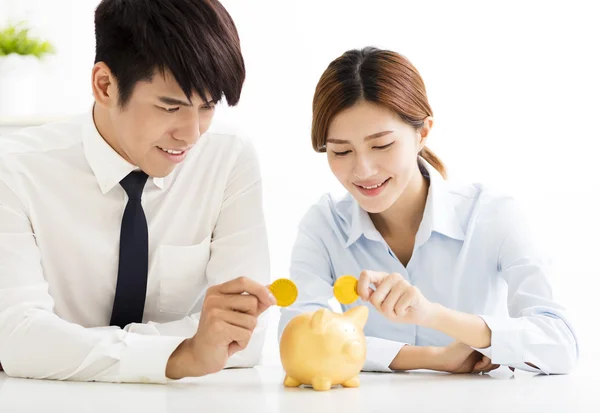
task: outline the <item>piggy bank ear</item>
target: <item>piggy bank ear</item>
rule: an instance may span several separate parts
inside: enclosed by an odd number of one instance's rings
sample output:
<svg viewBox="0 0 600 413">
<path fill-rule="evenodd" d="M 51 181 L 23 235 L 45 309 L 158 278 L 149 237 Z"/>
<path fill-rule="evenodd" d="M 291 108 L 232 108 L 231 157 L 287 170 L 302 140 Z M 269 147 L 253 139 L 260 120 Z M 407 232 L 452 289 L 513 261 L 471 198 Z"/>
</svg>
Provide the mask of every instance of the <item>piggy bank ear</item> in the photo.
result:
<svg viewBox="0 0 600 413">
<path fill-rule="evenodd" d="M 356 306 L 345 312 L 343 316 L 350 318 L 359 328 L 363 329 L 365 325 L 368 318 L 368 308 L 365 306 Z"/>
<path fill-rule="evenodd" d="M 311 328 L 319 334 L 323 334 L 329 321 L 333 318 L 331 312 L 324 308 L 316 311 L 313 315 L 311 319 Z"/>
</svg>

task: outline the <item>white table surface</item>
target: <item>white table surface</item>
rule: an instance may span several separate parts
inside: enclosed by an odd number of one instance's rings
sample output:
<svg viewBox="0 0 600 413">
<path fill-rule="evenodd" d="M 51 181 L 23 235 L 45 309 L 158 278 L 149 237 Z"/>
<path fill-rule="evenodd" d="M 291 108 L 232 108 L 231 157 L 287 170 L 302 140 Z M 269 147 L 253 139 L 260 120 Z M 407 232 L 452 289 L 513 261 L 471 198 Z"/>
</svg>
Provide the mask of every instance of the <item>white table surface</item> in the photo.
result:
<svg viewBox="0 0 600 413">
<path fill-rule="evenodd" d="M 87 383 L 13 379 L 0 372 L 0 413 L 53 413 L 88 412 L 93 413 L 142 412 L 146 413 L 227 412 L 294 412 L 311 413 L 322 412 L 339 413 L 362 412 L 502 412 L 506 413 L 535 412 L 600 412 L 600 383 L 590 371 L 579 369 L 569 376 L 544 376 L 521 372 L 512 373 L 508 370 L 499 370 L 490 375 L 452 375 L 425 371 L 389 374 L 381 373 L 362 373 L 360 388 L 353 389 L 335 388 L 328 392 L 316 392 L 310 388 L 288 389 L 282 386 L 283 372 L 280 367 L 259 366 L 251 369 L 226 370 L 213 375 L 197 379 L 188 379 L 163 385 Z"/>
</svg>

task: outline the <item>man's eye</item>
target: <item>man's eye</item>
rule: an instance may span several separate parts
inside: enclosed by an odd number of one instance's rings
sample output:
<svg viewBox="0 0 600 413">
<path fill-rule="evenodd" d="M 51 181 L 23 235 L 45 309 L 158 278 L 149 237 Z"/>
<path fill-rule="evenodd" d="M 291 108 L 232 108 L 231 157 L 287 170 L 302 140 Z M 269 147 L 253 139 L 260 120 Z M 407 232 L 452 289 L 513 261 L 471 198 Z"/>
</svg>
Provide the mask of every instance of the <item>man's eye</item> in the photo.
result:
<svg viewBox="0 0 600 413">
<path fill-rule="evenodd" d="M 179 109 L 179 107 L 171 108 L 167 108 L 161 107 L 162 110 L 168 113 L 174 113 L 178 111 Z"/>
</svg>

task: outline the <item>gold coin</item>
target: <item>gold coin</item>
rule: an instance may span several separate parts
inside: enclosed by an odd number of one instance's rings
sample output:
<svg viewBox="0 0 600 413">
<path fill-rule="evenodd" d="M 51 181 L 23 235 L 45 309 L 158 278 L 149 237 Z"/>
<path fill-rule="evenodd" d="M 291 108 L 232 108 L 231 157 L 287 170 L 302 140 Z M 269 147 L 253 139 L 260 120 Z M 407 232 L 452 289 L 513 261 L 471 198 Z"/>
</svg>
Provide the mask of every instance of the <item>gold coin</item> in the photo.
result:
<svg viewBox="0 0 600 413">
<path fill-rule="evenodd" d="M 350 275 L 346 275 L 337 279 L 334 285 L 334 295 L 339 302 L 346 305 L 351 304 L 359 298 L 357 291 L 358 280 L 354 277 Z"/>
<path fill-rule="evenodd" d="M 277 301 L 277 305 L 281 307 L 286 307 L 294 303 L 298 295 L 298 290 L 294 282 L 288 279 L 282 278 L 274 281 L 269 287 L 270 290 L 275 297 Z"/>
</svg>

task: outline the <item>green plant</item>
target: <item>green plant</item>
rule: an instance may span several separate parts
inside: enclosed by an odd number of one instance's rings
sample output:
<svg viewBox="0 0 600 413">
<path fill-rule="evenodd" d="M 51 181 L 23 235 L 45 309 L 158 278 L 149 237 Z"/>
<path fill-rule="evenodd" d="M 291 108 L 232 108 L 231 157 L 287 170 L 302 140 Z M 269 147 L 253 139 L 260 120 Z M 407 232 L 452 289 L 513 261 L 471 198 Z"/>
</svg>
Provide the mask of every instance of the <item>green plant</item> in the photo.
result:
<svg viewBox="0 0 600 413">
<path fill-rule="evenodd" d="M 23 23 L 11 25 L 0 31 L 0 57 L 14 53 L 21 55 L 33 55 L 40 59 L 43 55 L 55 53 L 54 47 L 47 41 L 43 41 L 30 37 L 28 27 L 24 27 Z"/>
</svg>

